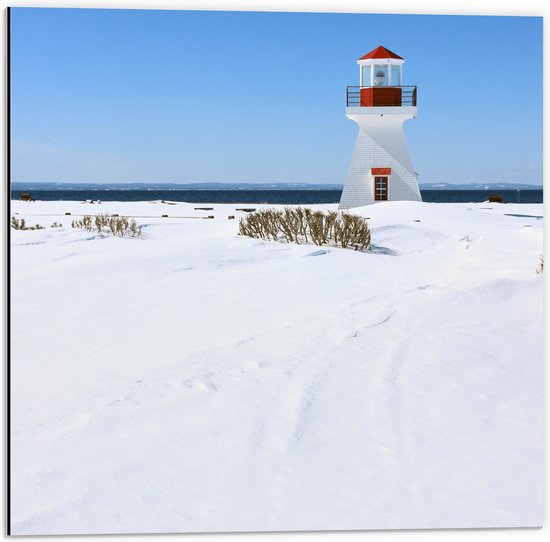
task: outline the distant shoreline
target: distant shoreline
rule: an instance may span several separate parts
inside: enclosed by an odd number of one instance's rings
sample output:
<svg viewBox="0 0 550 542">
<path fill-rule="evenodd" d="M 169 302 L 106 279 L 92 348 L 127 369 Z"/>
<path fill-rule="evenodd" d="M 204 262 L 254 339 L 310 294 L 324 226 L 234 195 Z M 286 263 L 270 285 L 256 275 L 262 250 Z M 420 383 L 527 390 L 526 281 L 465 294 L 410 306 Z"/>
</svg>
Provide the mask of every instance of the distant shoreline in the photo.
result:
<svg viewBox="0 0 550 542">
<path fill-rule="evenodd" d="M 189 183 L 185 184 L 173 183 L 77 183 L 45 182 L 23 182 L 17 181 L 10 184 L 11 191 L 29 191 L 33 190 L 46 191 L 85 190 L 130 190 L 153 191 L 163 190 L 170 191 L 270 191 L 289 191 L 293 190 L 302 191 L 331 191 L 343 189 L 343 184 L 286 183 Z M 436 190 L 440 191 L 453 190 L 543 190 L 543 185 L 534 185 L 522 183 L 471 183 L 461 184 L 439 183 L 423 183 L 419 185 L 420 190 Z"/>
</svg>

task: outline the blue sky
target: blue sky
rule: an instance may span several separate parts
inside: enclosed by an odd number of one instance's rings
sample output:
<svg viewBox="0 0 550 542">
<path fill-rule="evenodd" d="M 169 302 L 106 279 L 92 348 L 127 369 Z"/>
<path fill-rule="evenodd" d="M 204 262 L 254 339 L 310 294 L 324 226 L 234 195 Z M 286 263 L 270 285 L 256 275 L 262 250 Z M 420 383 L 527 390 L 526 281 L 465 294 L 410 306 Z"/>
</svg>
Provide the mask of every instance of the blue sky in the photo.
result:
<svg viewBox="0 0 550 542">
<path fill-rule="evenodd" d="M 357 126 L 345 118 L 345 85 L 358 85 L 357 58 L 381 44 L 404 57 L 403 84 L 418 85 L 418 117 L 405 125 L 411 157 L 420 182 L 507 182 L 542 183 L 542 19 L 533 17 L 481 17 L 453 16 L 219 12 L 12 8 L 11 77 L 12 181 L 109 182 L 278 182 L 343 183 L 351 159 Z"/>
</svg>

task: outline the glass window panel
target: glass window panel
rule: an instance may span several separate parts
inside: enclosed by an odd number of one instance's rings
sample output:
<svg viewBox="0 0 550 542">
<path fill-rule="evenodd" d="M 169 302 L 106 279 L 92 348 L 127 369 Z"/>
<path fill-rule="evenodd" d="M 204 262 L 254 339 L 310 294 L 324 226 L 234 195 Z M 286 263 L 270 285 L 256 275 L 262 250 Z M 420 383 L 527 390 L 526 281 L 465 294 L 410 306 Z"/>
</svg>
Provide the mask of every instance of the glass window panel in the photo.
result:
<svg viewBox="0 0 550 542">
<path fill-rule="evenodd" d="M 372 86 L 371 81 L 371 67 L 370 65 L 368 66 L 362 66 L 362 70 L 361 71 L 362 75 L 361 82 L 361 86 Z"/>
<path fill-rule="evenodd" d="M 393 65 L 391 68 L 391 76 L 392 86 L 401 86 L 400 71 L 400 67 L 398 66 Z"/>
<path fill-rule="evenodd" d="M 379 201 L 388 199 L 388 177 L 375 177 L 375 200 Z"/>
<path fill-rule="evenodd" d="M 388 82 L 388 65 L 374 65 L 374 86 L 387 86 Z"/>
</svg>

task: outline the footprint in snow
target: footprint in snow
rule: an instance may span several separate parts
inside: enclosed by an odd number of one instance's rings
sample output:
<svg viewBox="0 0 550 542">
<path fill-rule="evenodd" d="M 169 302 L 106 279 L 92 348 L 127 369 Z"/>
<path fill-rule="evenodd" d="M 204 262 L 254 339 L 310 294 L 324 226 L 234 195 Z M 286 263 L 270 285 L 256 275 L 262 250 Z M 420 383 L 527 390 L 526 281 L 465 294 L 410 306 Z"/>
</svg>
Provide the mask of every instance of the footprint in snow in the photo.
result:
<svg viewBox="0 0 550 542">
<path fill-rule="evenodd" d="M 110 407 L 108 408 L 114 407 L 128 401 L 128 398 L 126 397 L 122 397 L 110 401 L 104 404 L 103 407 L 105 408 Z"/>
<path fill-rule="evenodd" d="M 469 249 L 471 243 L 472 243 L 476 240 L 468 235 L 466 235 L 466 236 L 460 239 L 460 241 L 465 243 L 465 249 Z"/>
<path fill-rule="evenodd" d="M 186 388 L 195 389 L 201 392 L 213 392 L 218 390 L 217 386 L 206 377 L 194 377 L 189 379 L 188 379 L 181 382 L 178 387 L 182 388 Z"/>
<path fill-rule="evenodd" d="M 393 315 L 396 311 L 395 310 L 391 310 L 384 318 L 376 322 L 366 326 L 366 328 L 371 328 L 376 327 L 382 325 L 390 320 Z"/>
<path fill-rule="evenodd" d="M 173 273 L 177 273 L 182 272 L 194 270 L 194 267 L 192 266 L 186 266 L 188 267 L 177 268 L 172 271 Z"/>
<path fill-rule="evenodd" d="M 72 432 L 83 428 L 90 423 L 92 419 L 92 415 L 88 413 L 82 413 L 75 416 L 69 428 Z"/>
<path fill-rule="evenodd" d="M 262 368 L 265 364 L 257 361 L 247 361 L 249 362 L 244 362 L 241 366 L 241 372 L 244 372 L 255 371 Z"/>
<path fill-rule="evenodd" d="M 306 256 L 318 256 L 325 255 L 329 253 L 329 251 L 325 250 L 318 250 L 313 252 L 312 252 L 305 255 Z"/>
</svg>

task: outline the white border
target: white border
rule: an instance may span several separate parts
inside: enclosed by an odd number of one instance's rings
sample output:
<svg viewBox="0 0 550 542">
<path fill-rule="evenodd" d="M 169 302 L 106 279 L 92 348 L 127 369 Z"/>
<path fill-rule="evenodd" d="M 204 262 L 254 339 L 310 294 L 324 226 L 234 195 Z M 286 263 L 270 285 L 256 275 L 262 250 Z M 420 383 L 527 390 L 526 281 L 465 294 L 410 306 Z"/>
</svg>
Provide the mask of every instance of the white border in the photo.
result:
<svg viewBox="0 0 550 542">
<path fill-rule="evenodd" d="M 5 175 L 5 81 L 5 6 L 20 7 L 79 7 L 145 9 L 182 9 L 264 11 L 299 11 L 371 13 L 494 15 L 513 15 L 550 16 L 550 3 L 545 0 L 484 0 L 449 0 L 445 3 L 432 0 L 332 0 L 175 0 L 116 0 L 74 1 L 14 0 L 0 0 L 2 9 L 2 41 L 1 45 L 3 65 L 2 106 L 2 166 L 4 180 L 0 196 L 4 215 L 0 227 L 0 235 L 5 263 L 6 246 L 5 231 L 6 224 L 5 209 L 6 180 Z M 418 531 L 409 531 L 297 533 L 236 534 L 218 535 L 160 535 L 140 536 L 128 535 L 123 538 L 111 536 L 88 536 L 84 540 L 164 540 L 177 539 L 206 542 L 218 540 L 271 541 L 366 541 L 370 542 L 417 541 L 490 541 L 545 540 L 549 535 L 550 527 L 541 529 Z M 3 522 L 2 531 L 5 535 L 5 495 L 3 490 L 0 499 Z M 546 475 L 545 516 L 548 523 L 548 479 Z M 2 390 L 2 419 L 5 420 L 5 381 Z M 65 540 L 82 539 L 82 537 L 50 537 L 44 540 Z M 545 137 L 544 156 L 549 155 L 550 145 Z M 4 481 L 5 450 L 4 449 L 2 475 L 2 488 L 6 487 Z M 545 341 L 547 359 L 549 336 L 547 332 Z M 547 38 L 545 39 L 545 60 L 548 56 Z M 6 306 L 4 300 L 5 291 L 2 287 L 2 307 Z M 549 294 L 546 288 L 545 301 L 548 308 Z M 545 248 L 547 248 L 549 235 L 545 235 Z M 548 372 L 545 383 L 548 391 Z M 4 325 L 4 312 L 0 317 Z"/>
</svg>

